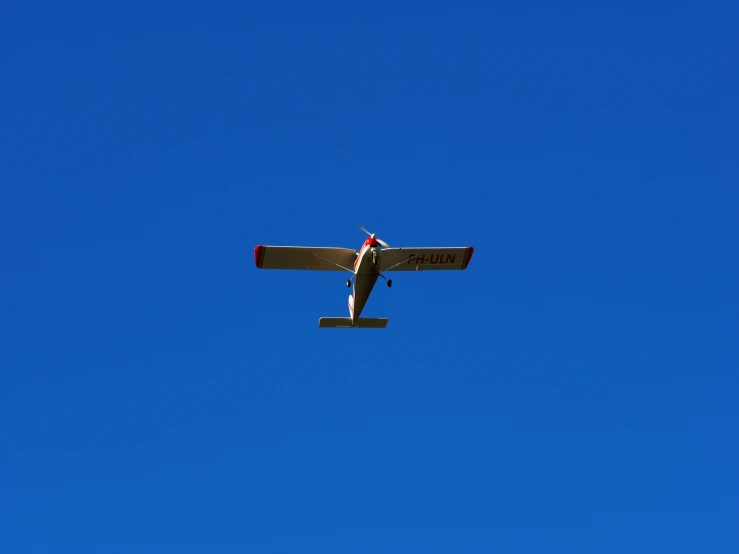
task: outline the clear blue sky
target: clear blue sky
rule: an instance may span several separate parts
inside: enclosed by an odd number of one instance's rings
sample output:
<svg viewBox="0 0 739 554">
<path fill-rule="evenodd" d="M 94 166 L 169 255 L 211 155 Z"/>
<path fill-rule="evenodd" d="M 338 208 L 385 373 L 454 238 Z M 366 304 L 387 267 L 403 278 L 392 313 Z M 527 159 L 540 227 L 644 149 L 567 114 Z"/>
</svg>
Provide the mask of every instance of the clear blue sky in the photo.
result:
<svg viewBox="0 0 739 554">
<path fill-rule="evenodd" d="M 298 2 L 28 4 L 2 7 L 0 79 L 0 551 L 7 553 L 516 553 L 734 553 L 739 551 L 739 391 L 737 95 L 737 3 L 633 2 L 614 5 L 527 3 L 322 3 Z M 391 319 L 386 330 L 319 330 L 318 317 L 347 315 L 345 277 L 342 273 L 259 271 L 251 254 L 256 243 L 360 247 L 362 224 L 395 246 L 475 246 L 475 255 L 467 271 L 395 274 L 393 288 L 377 287 L 363 315 Z"/>
</svg>

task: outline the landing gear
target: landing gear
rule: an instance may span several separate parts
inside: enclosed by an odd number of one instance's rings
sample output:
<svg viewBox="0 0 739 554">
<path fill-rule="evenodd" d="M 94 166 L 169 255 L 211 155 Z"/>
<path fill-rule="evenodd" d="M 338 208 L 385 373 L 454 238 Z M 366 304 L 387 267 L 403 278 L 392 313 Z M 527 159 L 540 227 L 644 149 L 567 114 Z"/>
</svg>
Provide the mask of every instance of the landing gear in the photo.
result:
<svg viewBox="0 0 739 554">
<path fill-rule="evenodd" d="M 346 285 L 348 288 L 351 287 L 351 281 L 349 278 L 346 282 Z"/>
<path fill-rule="evenodd" d="M 392 281 L 391 279 L 387 281 L 387 286 L 390 287 L 392 286 Z"/>
</svg>

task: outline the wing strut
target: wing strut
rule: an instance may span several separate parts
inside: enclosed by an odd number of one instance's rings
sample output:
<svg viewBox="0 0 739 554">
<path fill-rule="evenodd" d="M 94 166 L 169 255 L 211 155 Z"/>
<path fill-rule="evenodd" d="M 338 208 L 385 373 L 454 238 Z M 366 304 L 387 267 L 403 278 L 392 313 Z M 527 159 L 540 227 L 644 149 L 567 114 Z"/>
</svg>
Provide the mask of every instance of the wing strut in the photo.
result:
<svg viewBox="0 0 739 554">
<path fill-rule="evenodd" d="M 313 255 L 321 260 L 340 268 L 353 274 L 354 274 L 354 271 L 336 263 L 326 259 L 314 253 Z"/>
<path fill-rule="evenodd" d="M 408 260 L 407 259 L 403 259 L 403 260 L 384 270 L 382 270 L 386 272 L 391 270 L 396 267 L 408 262 Z M 416 270 L 419 271 L 420 271 L 418 263 L 416 263 Z"/>
</svg>

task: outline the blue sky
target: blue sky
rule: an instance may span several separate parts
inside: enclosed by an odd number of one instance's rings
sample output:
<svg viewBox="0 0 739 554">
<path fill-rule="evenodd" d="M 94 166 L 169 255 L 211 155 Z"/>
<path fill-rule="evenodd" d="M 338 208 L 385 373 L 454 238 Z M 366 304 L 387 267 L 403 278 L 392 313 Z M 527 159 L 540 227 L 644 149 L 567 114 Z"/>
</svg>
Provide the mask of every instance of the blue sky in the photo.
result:
<svg viewBox="0 0 739 554">
<path fill-rule="evenodd" d="M 3 7 L 0 19 L 2 127 L 0 157 L 0 550 L 10 553 L 461 552 L 571 553 L 737 552 L 739 511 L 737 251 L 737 6 L 733 3 L 518 4 L 462 3 L 199 3 L 39 4 Z M 317 329 L 318 317 L 347 315 L 345 277 L 339 273 L 259 271 L 251 254 L 256 243 L 360 247 L 362 224 L 394 246 L 475 246 L 467 271 L 395 274 L 393 288 L 377 287 L 363 315 L 391 319 L 384 331 Z"/>
</svg>

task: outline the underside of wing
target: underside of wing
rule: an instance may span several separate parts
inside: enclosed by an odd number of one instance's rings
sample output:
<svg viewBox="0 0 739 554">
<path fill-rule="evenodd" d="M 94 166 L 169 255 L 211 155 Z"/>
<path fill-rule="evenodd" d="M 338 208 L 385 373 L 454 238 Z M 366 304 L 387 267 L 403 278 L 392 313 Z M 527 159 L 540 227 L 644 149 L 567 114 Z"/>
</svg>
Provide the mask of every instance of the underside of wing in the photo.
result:
<svg viewBox="0 0 739 554">
<path fill-rule="evenodd" d="M 381 271 L 451 270 L 465 270 L 472 257 L 474 247 L 411 247 L 409 248 L 389 248 L 381 251 Z"/>
<path fill-rule="evenodd" d="M 351 271 L 357 255 L 357 251 L 352 249 L 332 247 L 271 246 L 259 245 L 254 248 L 255 263 L 258 268 L 265 269 L 308 270 L 315 270 L 338 271 L 347 270 Z"/>
</svg>

